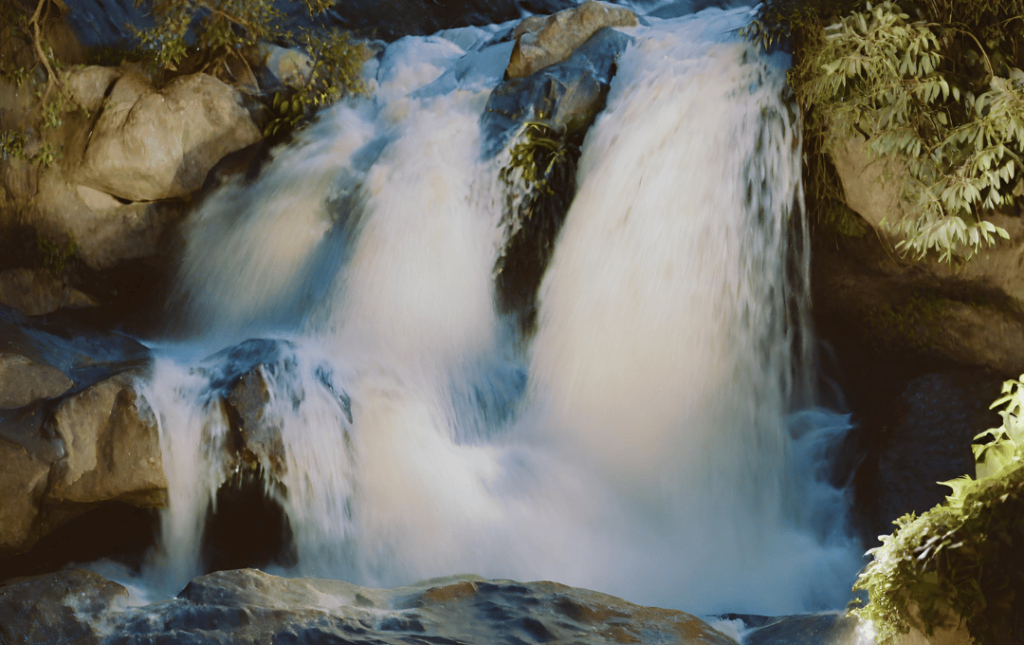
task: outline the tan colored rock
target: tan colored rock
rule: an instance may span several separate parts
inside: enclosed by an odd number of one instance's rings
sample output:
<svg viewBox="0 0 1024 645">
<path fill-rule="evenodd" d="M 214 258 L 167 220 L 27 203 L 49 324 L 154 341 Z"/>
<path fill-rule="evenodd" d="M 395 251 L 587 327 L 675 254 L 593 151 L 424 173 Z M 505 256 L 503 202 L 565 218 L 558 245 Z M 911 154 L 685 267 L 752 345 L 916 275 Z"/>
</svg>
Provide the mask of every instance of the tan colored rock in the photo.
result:
<svg viewBox="0 0 1024 645">
<path fill-rule="evenodd" d="M 108 91 L 122 74 L 121 70 L 117 68 L 98 66 L 88 66 L 81 69 L 71 71 L 67 77 L 67 85 L 73 99 L 90 113 L 95 113 L 101 108 Z"/>
<path fill-rule="evenodd" d="M 143 76 L 128 74 L 118 80 L 103 105 L 103 111 L 90 135 L 79 174 L 79 183 L 130 201 L 148 201 L 185 197 L 200 188 L 209 170 L 224 156 L 259 140 L 261 134 L 241 104 L 238 91 L 210 75 L 198 74 L 177 78 L 161 91 L 154 90 Z"/>
<path fill-rule="evenodd" d="M 638 25 L 637 15 L 631 9 L 593 0 L 589 0 L 579 6 L 556 13 L 548 17 L 538 30 L 530 31 L 537 26 L 537 20 L 523 27 L 512 53 L 507 72 L 510 79 L 528 76 L 545 67 L 562 61 L 599 30 L 606 27 L 629 27 Z"/>
<path fill-rule="evenodd" d="M 13 409 L 25 406 L 35 401 L 56 397 L 70 389 L 74 383 L 64 373 L 53 367 L 36 363 L 24 356 L 7 352 L 0 352 L 0 409 Z"/>
<path fill-rule="evenodd" d="M 26 446 L 0 434 L 0 519 L 0 553 L 20 550 L 32 539 L 33 525 L 39 513 L 41 499 L 46 487 L 50 464 L 32 453 Z"/>
<path fill-rule="evenodd" d="M 31 316 L 50 313 L 63 308 L 80 308 L 94 306 L 98 303 L 88 295 L 67 285 L 63 281 L 55 279 L 46 269 L 18 268 L 0 272 L 0 302 Z M 0 408 L 4 404 L 0 396 Z"/>
<path fill-rule="evenodd" d="M 131 377 L 122 374 L 103 381 L 63 401 L 54 413 L 54 429 L 64 443 L 66 455 L 56 465 L 48 498 L 57 503 L 87 504 L 115 500 L 139 506 L 160 506 L 164 504 L 167 484 L 162 463 L 159 437 L 155 417 L 145 401 L 139 397 L 132 384 Z"/>
</svg>

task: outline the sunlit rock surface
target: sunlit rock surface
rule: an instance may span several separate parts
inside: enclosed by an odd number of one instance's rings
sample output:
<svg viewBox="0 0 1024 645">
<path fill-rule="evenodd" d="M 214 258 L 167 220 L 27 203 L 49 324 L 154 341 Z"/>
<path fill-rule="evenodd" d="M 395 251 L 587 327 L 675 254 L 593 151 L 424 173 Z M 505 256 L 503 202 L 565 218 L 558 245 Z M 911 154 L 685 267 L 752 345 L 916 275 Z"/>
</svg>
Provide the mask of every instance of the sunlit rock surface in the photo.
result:
<svg viewBox="0 0 1024 645">
<path fill-rule="evenodd" d="M 123 76 L 117 81 L 104 103 L 102 112 L 93 130 L 85 153 L 80 177 L 81 183 L 130 201 L 148 201 L 186 196 L 201 187 L 208 171 L 224 156 L 253 143 L 260 138 L 260 133 L 242 105 L 240 95 L 235 89 L 208 75 L 198 74 L 178 78 L 159 91 L 153 89 L 143 77 L 131 75 Z"/>
<path fill-rule="evenodd" d="M 173 600 L 123 610 L 124 588 L 91 572 L 68 571 L 22 580 L 0 588 L 0 635 L 8 645 L 75 642 L 126 645 L 141 643 L 285 643 L 350 644 L 477 643 L 481 644 L 574 643 L 676 643 L 682 645 L 734 645 L 734 641 L 701 620 L 683 612 L 640 606 L 600 593 L 549 582 L 488 581 L 477 577 L 453 577 L 390 590 L 365 588 L 340 581 L 280 578 L 250 569 L 218 572 L 193 579 Z"/>
<path fill-rule="evenodd" d="M 548 66 L 562 61 L 569 57 L 573 51 L 601 29 L 607 27 L 629 27 L 638 25 L 637 15 L 631 9 L 592 0 L 571 9 L 567 9 L 553 14 L 542 23 L 532 18 L 518 38 L 507 69 L 507 74 L 511 79 L 528 76 Z"/>
</svg>

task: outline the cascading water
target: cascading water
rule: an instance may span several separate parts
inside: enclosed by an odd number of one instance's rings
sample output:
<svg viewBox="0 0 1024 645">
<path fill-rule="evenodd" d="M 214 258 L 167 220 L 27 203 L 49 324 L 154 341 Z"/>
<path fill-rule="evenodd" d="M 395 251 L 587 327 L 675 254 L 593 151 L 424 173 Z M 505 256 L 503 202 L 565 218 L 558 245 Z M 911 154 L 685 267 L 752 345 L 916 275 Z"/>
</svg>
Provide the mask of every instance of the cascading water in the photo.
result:
<svg viewBox="0 0 1024 645">
<path fill-rule="evenodd" d="M 258 422 L 271 436 L 255 454 L 289 520 L 297 562 L 287 572 L 389 586 L 456 572 L 523 579 L 549 579 L 694 612 L 787 612 L 842 606 L 859 563 L 859 549 L 843 534 L 844 497 L 819 476 L 825 440 L 846 428 L 840 416 L 811 408 L 806 242 L 801 231 L 798 127 L 784 99 L 784 60 L 762 56 L 733 33 L 749 20 L 749 10 L 713 10 L 629 30 L 636 40 L 620 58 L 606 108 L 586 137 L 578 172 L 578 189 L 541 287 L 536 335 L 524 340 L 495 311 L 492 269 L 500 249 L 503 188 L 497 176 L 509 153 L 482 161 L 479 116 L 508 59 L 510 43 L 486 44 L 500 26 L 393 43 L 376 71 L 376 100 L 334 108 L 273 159 L 255 184 L 226 186 L 192 216 L 180 278 L 177 325 L 191 340 L 163 348 L 144 394 L 159 417 L 171 501 L 162 519 L 162 547 L 149 572 L 173 588 L 198 572 L 203 520 L 230 468 L 230 389 L 242 373 L 256 373 L 267 391 Z"/>
</svg>

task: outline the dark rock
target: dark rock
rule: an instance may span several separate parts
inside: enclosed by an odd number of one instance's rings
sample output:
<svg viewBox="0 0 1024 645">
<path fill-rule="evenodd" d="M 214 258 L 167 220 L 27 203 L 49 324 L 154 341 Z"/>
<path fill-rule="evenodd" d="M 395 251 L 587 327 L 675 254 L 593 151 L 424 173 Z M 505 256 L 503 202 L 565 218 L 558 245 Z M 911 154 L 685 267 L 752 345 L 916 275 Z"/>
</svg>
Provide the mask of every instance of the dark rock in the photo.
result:
<svg viewBox="0 0 1024 645">
<path fill-rule="evenodd" d="M 59 370 L 48 365 L 38 364 L 23 355 L 0 351 L 0 409 L 12 409 L 25 406 L 39 400 L 53 398 L 67 392 L 74 383 Z"/>
<path fill-rule="evenodd" d="M 751 631 L 744 634 L 743 645 L 810 645 L 850 643 L 856 643 L 855 636 L 859 622 L 853 615 L 834 613 L 836 614 L 813 614 L 770 617 L 736 616 L 724 616 L 725 619 L 739 618 Z"/>
<path fill-rule="evenodd" d="M 86 645 L 103 643 L 103 623 L 99 617 L 110 611 L 115 604 L 127 597 L 127 591 L 120 585 L 110 581 L 95 573 L 82 570 L 69 570 L 10 582 L 0 587 L 0 641 L 8 645 Z"/>
<path fill-rule="evenodd" d="M 598 32 L 579 48 L 566 60 L 525 78 L 509 80 L 496 87 L 488 100 L 481 124 L 484 135 L 484 156 L 493 156 L 505 146 L 525 121 L 541 121 L 560 131 L 585 131 L 603 107 L 609 84 L 615 68 L 615 62 L 632 38 L 608 27 Z"/>
<path fill-rule="evenodd" d="M 14 308 L 28 315 L 41 315 L 51 313 L 63 308 L 77 308 L 94 306 L 98 304 L 95 299 L 57 279 L 46 269 L 15 268 L 0 273 L 0 303 Z"/>
</svg>

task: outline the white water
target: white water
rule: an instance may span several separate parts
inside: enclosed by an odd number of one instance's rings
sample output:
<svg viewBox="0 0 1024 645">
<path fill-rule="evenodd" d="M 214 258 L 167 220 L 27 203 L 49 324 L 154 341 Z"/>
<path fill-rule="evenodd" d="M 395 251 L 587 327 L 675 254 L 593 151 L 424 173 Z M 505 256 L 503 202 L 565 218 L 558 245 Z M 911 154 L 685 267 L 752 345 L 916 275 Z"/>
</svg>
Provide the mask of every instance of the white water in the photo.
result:
<svg viewBox="0 0 1024 645">
<path fill-rule="evenodd" d="M 171 498 L 149 574 L 172 590 L 200 571 L 201 527 L 218 486 L 227 478 L 225 396 L 228 357 L 201 358 L 252 337 L 287 339 L 262 369 L 271 395 L 263 417 L 280 431 L 284 466 L 263 460 L 284 487 L 273 489 L 289 517 L 299 562 L 287 572 L 389 586 L 452 573 L 557 581 L 693 612 L 784 613 L 845 605 L 860 551 L 843 533 L 844 495 L 824 483 L 821 469 L 845 419 L 810 407 L 813 366 L 807 317 L 807 257 L 801 230 L 798 128 L 782 99 L 785 60 L 764 58 L 730 33 L 748 20 L 746 11 L 710 11 L 632 31 L 637 40 L 620 59 L 606 109 L 587 135 L 578 171 L 578 190 L 541 288 L 537 336 L 524 342 L 494 311 L 492 270 L 501 240 L 501 161 L 481 161 L 479 116 L 507 61 L 508 44 L 478 48 L 496 28 L 395 43 L 376 72 L 376 101 L 333 108 L 288 149 L 280 150 L 255 185 L 226 187 L 192 217 L 182 269 L 177 314 L 190 342 L 162 351 L 145 394 L 160 419 Z"/>
</svg>

